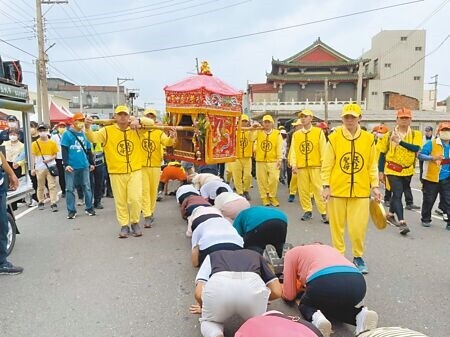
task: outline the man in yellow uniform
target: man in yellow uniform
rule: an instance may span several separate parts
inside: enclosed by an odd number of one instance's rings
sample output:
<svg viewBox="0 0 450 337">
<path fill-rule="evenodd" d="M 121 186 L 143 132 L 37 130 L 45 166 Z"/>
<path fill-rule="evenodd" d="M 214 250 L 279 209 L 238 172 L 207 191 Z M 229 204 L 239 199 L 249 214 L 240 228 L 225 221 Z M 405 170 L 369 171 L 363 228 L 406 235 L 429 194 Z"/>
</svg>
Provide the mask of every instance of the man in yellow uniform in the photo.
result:
<svg viewBox="0 0 450 337">
<path fill-rule="evenodd" d="M 387 220 L 398 227 L 401 235 L 406 235 L 410 230 L 404 219 L 402 200 L 402 196 L 410 187 L 410 182 L 415 171 L 416 155 L 420 151 L 422 144 L 422 134 L 420 131 L 412 130 L 410 126 L 412 119 L 412 111 L 405 108 L 397 110 L 397 125 L 392 132 L 388 132 L 377 144 L 377 148 L 379 152 L 379 161 L 378 166 L 380 174 L 380 179 L 387 179 L 392 193 Z M 394 219 L 397 214 L 398 222 Z"/>
<path fill-rule="evenodd" d="M 130 116 L 128 107 L 124 106 L 118 106 L 115 110 L 115 124 L 107 126 L 95 132 L 90 129 L 94 119 L 90 117 L 85 118 L 86 135 L 89 141 L 93 143 L 101 143 L 106 157 L 107 165 L 114 197 L 117 219 L 121 227 L 119 238 L 127 238 L 130 233 L 130 226 L 133 235 L 137 237 L 142 235 L 142 231 L 139 224 L 141 209 L 142 193 L 137 193 L 137 191 L 142 191 L 142 152 L 141 145 L 142 131 L 138 131 L 141 124 L 148 125 L 153 125 L 154 121 L 148 118 L 137 119 Z"/>
<path fill-rule="evenodd" d="M 249 189 L 250 189 L 252 176 L 251 175 L 252 165 L 253 143 L 252 139 L 254 139 L 255 133 L 254 131 L 242 130 L 237 135 L 237 140 L 236 161 L 231 164 L 232 177 L 237 194 L 243 196 L 248 200 L 250 200 Z M 249 117 L 244 114 L 241 117 L 241 127 L 249 127 Z"/>
<path fill-rule="evenodd" d="M 300 204 L 303 209 L 304 213 L 300 220 L 305 221 L 312 219 L 312 211 L 311 192 L 314 196 L 315 203 L 324 223 L 328 223 L 326 212 L 326 206 L 322 196 L 322 188 L 320 176 L 323 154 L 326 144 L 326 139 L 323 131 L 319 128 L 312 125 L 313 113 L 311 110 L 305 109 L 298 114 L 302 125 L 301 129 L 293 133 L 289 160 L 294 174 L 297 174 L 298 190 L 300 198 Z"/>
<path fill-rule="evenodd" d="M 256 174 L 259 191 L 262 203 L 266 206 L 272 205 L 278 207 L 280 202 L 276 199 L 282 156 L 282 147 L 283 141 L 279 130 L 274 129 L 274 121 L 271 115 L 265 115 L 263 118 L 263 130 L 258 130 L 256 134 L 255 156 L 256 164 Z"/>
<path fill-rule="evenodd" d="M 288 169 L 288 175 L 289 193 L 288 202 L 294 202 L 295 198 L 295 196 L 297 193 L 297 184 L 298 186 L 297 179 L 297 174 L 292 172 L 292 169 L 289 162 Z M 302 128 L 301 120 L 297 119 L 295 122 L 291 123 L 293 129 L 289 132 L 288 137 L 287 146 L 288 144 L 288 159 L 290 156 L 290 152 L 292 148 L 291 146 L 293 134 Z"/>
<path fill-rule="evenodd" d="M 169 137 L 164 131 L 157 129 L 154 130 L 146 130 L 141 136 L 141 145 L 144 155 L 142 158 L 142 211 L 144 218 L 144 228 L 151 228 L 154 221 L 154 213 L 156 205 L 161 168 L 163 151 L 161 151 L 161 147 L 173 146 L 176 138 L 176 130 L 169 130 Z M 146 109 L 144 112 L 144 116 L 153 120 L 156 121 L 156 111 L 153 109 Z"/>
<path fill-rule="evenodd" d="M 359 124 L 362 115 L 360 106 L 356 104 L 348 104 L 343 107 L 342 115 L 343 126 L 336 128 L 334 132 L 329 135 L 329 141 L 326 145 L 323 159 L 321 176 L 323 187 L 323 199 L 328 202 L 328 211 L 332 241 L 334 247 L 344 255 L 345 250 L 344 233 L 346 223 L 352 247 L 353 262 L 362 273 L 368 273 L 368 269 L 362 257 L 364 252 L 364 243 L 369 217 L 369 204 L 371 193 L 380 202 L 382 197 L 378 187 L 378 175 L 374 137 L 371 133 L 362 130 Z"/>
</svg>

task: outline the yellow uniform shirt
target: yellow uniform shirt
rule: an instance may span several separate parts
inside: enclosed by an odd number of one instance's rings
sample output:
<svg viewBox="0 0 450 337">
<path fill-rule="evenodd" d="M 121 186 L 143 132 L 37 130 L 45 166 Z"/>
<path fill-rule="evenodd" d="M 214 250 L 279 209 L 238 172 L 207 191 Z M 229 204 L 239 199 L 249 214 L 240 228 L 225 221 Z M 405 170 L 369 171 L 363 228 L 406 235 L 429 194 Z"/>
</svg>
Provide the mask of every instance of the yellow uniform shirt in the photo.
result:
<svg viewBox="0 0 450 337">
<path fill-rule="evenodd" d="M 383 172 L 387 175 L 406 176 L 412 176 L 415 172 L 416 153 L 409 150 L 400 145 L 393 143 L 390 139 L 392 135 L 392 132 L 387 132 L 377 144 L 377 150 L 381 153 L 385 153 L 385 158 L 386 164 Z M 419 131 L 409 129 L 405 136 L 402 137 L 402 141 L 421 147 L 422 145 L 422 133 Z M 386 166 L 390 162 L 403 166 L 401 173 L 390 169 Z"/>
<path fill-rule="evenodd" d="M 236 157 L 239 158 L 248 158 L 252 157 L 253 152 L 254 132 L 255 131 L 242 131 L 241 129 L 241 131 L 237 133 L 238 145 L 236 152 Z"/>
<path fill-rule="evenodd" d="M 373 135 L 359 128 L 353 137 L 344 127 L 338 127 L 329 137 L 329 141 L 326 145 L 321 172 L 322 184 L 330 186 L 330 192 L 332 197 L 358 197 L 365 198 L 370 197 L 371 187 L 378 187 L 378 172 L 376 158 L 376 152 Z"/>
<path fill-rule="evenodd" d="M 164 151 L 163 150 L 164 147 L 171 146 L 174 144 L 174 139 L 168 136 L 161 130 L 148 130 L 141 134 L 141 146 L 143 153 L 142 162 L 142 166 L 149 167 L 160 167 L 162 160 Z"/>
<path fill-rule="evenodd" d="M 262 130 L 258 130 L 256 135 L 255 156 L 255 160 L 258 162 L 275 162 L 282 159 L 282 148 L 283 140 L 279 130 L 272 129 L 269 134 Z"/>
<path fill-rule="evenodd" d="M 302 129 L 295 132 L 293 134 L 288 158 L 291 166 L 299 168 L 314 167 L 321 167 L 322 156 L 326 145 L 326 138 L 321 129 L 313 126 L 308 130 Z"/>
<path fill-rule="evenodd" d="M 429 161 L 424 161 L 424 165 L 423 170 L 424 170 L 423 179 L 432 182 L 439 182 L 439 177 L 442 166 L 437 164 L 433 159 Z M 431 141 L 432 146 L 430 155 L 434 157 L 439 156 L 444 156 L 444 150 L 441 139 L 437 138 Z"/>
</svg>

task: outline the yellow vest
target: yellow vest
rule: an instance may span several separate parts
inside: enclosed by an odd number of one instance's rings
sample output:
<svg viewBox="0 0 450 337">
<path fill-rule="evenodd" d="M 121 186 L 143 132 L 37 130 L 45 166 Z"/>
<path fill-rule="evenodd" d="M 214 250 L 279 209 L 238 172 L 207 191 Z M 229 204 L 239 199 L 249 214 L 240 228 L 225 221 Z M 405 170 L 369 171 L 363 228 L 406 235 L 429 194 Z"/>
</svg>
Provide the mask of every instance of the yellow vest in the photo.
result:
<svg viewBox="0 0 450 337">
<path fill-rule="evenodd" d="M 159 167 L 161 166 L 164 150 L 163 152 L 163 147 L 171 146 L 174 144 L 174 140 L 168 136 L 161 130 L 153 130 L 145 131 L 141 136 L 141 147 L 143 152 L 142 161 L 142 166 L 149 167 Z"/>
<path fill-rule="evenodd" d="M 416 153 L 409 150 L 400 145 L 393 144 L 390 139 L 392 135 L 392 132 L 389 132 L 383 136 L 383 137 L 377 144 L 377 148 L 380 153 L 386 153 L 385 157 L 386 163 L 384 168 L 384 172 L 386 175 L 405 176 L 410 176 L 415 173 L 415 169 Z M 408 132 L 403 140 L 408 143 L 422 147 L 422 135 L 420 131 L 412 130 Z M 392 162 L 402 166 L 404 169 L 400 172 L 395 171 L 388 168 L 387 163 Z"/>
<path fill-rule="evenodd" d="M 358 197 L 363 198 L 370 197 L 371 189 L 371 182 L 370 173 L 371 167 L 370 158 L 372 150 L 374 146 L 374 136 L 367 131 L 361 130 L 359 135 L 356 135 L 356 138 L 352 140 L 346 138 L 341 127 L 339 128 L 329 136 L 329 144 L 331 145 L 335 155 L 335 163 L 331 171 L 330 179 L 331 195 L 334 197 Z"/>
<path fill-rule="evenodd" d="M 291 153 L 290 162 L 291 166 L 296 166 L 297 168 L 314 167 L 321 167 L 322 152 L 326 143 L 325 137 L 321 129 L 317 127 L 312 127 L 306 132 L 299 130 L 293 133 L 291 145 L 290 149 Z"/>
<path fill-rule="evenodd" d="M 89 141 L 97 143 L 102 143 L 108 168 L 108 173 L 113 174 L 120 174 L 133 172 L 141 169 L 142 165 L 142 157 L 143 155 L 140 144 L 140 136 L 138 131 L 128 128 L 124 131 L 120 130 L 116 124 L 114 124 L 103 128 L 96 132 L 90 130 L 86 130 L 86 135 Z"/>
<path fill-rule="evenodd" d="M 282 138 L 279 130 L 274 129 L 268 134 L 262 130 L 258 130 L 256 138 L 256 151 L 255 160 L 258 162 L 275 162 L 282 159 Z"/>
<path fill-rule="evenodd" d="M 437 165 L 435 161 L 424 161 L 424 166 L 423 168 L 424 172 L 423 179 L 424 179 L 431 182 L 439 182 L 439 176 L 441 168 L 441 165 Z M 433 156 L 437 156 L 444 155 L 444 150 L 440 139 L 438 138 L 432 140 L 432 147 L 430 155 Z"/>
<path fill-rule="evenodd" d="M 236 155 L 237 158 L 247 158 L 252 157 L 253 151 L 253 143 L 251 135 L 251 131 L 239 131 L 237 135 L 238 142 L 237 146 Z"/>
</svg>

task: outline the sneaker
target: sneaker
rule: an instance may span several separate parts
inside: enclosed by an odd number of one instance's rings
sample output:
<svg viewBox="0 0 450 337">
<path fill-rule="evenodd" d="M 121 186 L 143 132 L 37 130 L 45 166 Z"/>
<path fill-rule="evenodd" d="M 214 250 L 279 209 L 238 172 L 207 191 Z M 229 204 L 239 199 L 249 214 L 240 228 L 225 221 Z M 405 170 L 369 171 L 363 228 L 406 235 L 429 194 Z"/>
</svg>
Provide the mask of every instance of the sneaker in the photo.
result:
<svg viewBox="0 0 450 337">
<path fill-rule="evenodd" d="M 269 198 L 265 197 L 267 198 L 261 198 L 262 204 L 265 206 L 270 206 Z"/>
<path fill-rule="evenodd" d="M 51 206 L 50 207 L 52 212 L 57 212 L 58 210 L 57 204 L 51 204 Z"/>
<path fill-rule="evenodd" d="M 84 205 L 84 200 L 80 199 L 77 201 L 77 206 L 81 206 Z"/>
<path fill-rule="evenodd" d="M 97 209 L 104 209 L 104 207 L 101 202 L 97 202 L 99 203 L 94 203 L 94 208 Z"/>
<path fill-rule="evenodd" d="M 325 224 L 329 224 L 329 221 L 326 214 L 321 214 L 322 222 Z"/>
<path fill-rule="evenodd" d="M 443 215 L 443 221 L 447 222 L 448 221 L 448 217 L 447 213 L 443 213 L 442 217 Z"/>
<path fill-rule="evenodd" d="M 400 233 L 401 235 L 405 235 L 409 233 L 410 231 L 409 227 L 407 225 L 405 222 L 403 222 L 399 224 L 398 227 L 400 229 Z"/>
<path fill-rule="evenodd" d="M 361 311 L 356 315 L 356 325 L 355 336 L 356 336 L 365 331 L 371 330 L 376 328 L 378 323 L 378 315 L 375 311 L 369 310 L 368 311 L 367 307 L 363 307 Z"/>
<path fill-rule="evenodd" d="M 15 275 L 19 274 L 23 272 L 23 268 L 18 266 L 15 266 L 9 262 L 6 262 L 0 265 L 0 275 Z"/>
<path fill-rule="evenodd" d="M 418 206 L 413 204 L 409 204 L 405 206 L 405 209 L 410 210 L 418 210 L 421 208 Z"/>
<path fill-rule="evenodd" d="M 28 207 L 34 207 L 38 205 L 38 202 L 36 200 L 32 199 L 31 200 L 28 204 Z"/>
<path fill-rule="evenodd" d="M 434 212 L 439 215 L 442 216 L 443 216 L 444 212 L 440 209 L 436 209 Z"/>
<path fill-rule="evenodd" d="M 246 192 L 243 192 L 243 196 L 245 197 L 247 201 L 251 201 L 251 198 L 248 191 L 244 191 Z"/>
<path fill-rule="evenodd" d="M 95 216 L 96 214 L 95 210 L 92 208 L 90 209 L 85 210 L 85 213 L 90 216 Z"/>
<path fill-rule="evenodd" d="M 423 227 L 430 227 L 431 226 L 431 222 L 428 222 L 422 221 L 421 224 Z"/>
<path fill-rule="evenodd" d="M 332 326 L 331 324 L 322 313 L 319 309 L 313 314 L 312 319 L 312 324 L 322 333 L 323 337 L 330 337 L 332 330 Z"/>
<path fill-rule="evenodd" d="M 75 212 L 69 212 L 67 218 L 68 219 L 75 219 L 77 213 Z"/>
<path fill-rule="evenodd" d="M 270 202 L 272 206 L 277 207 L 279 207 L 280 204 L 278 200 L 276 199 L 278 198 L 273 197 L 269 197 Z"/>
<path fill-rule="evenodd" d="M 387 214 L 386 217 L 386 221 L 390 223 L 391 225 L 398 226 L 398 224 L 395 218 L 395 215 L 391 214 Z"/>
<path fill-rule="evenodd" d="M 295 195 L 294 194 L 290 194 L 288 198 L 288 202 L 292 203 L 292 201 L 293 203 L 295 199 Z"/>
<path fill-rule="evenodd" d="M 142 232 L 142 231 L 138 223 L 136 223 L 131 225 L 131 229 L 134 237 L 139 237 L 143 235 Z"/>
<path fill-rule="evenodd" d="M 122 225 L 121 230 L 118 237 L 121 238 L 128 238 L 130 231 L 130 230 L 129 226 L 123 226 Z"/>
<path fill-rule="evenodd" d="M 283 259 L 281 259 L 278 255 L 276 250 L 274 246 L 270 244 L 268 244 L 265 249 L 263 253 L 263 255 L 269 263 L 270 264 L 272 265 L 274 269 L 274 274 L 279 275 L 283 273 Z"/>
<path fill-rule="evenodd" d="M 446 230 L 449 230 L 450 232 L 450 224 L 447 224 L 446 226 Z"/>
<path fill-rule="evenodd" d="M 150 216 L 144 217 L 144 228 L 152 228 L 152 224 L 154 223 L 154 216 L 152 215 Z"/>
<path fill-rule="evenodd" d="M 158 191 L 157 197 L 156 201 L 162 201 L 163 197 L 163 193 L 162 191 Z"/>
<path fill-rule="evenodd" d="M 44 207 L 44 203 L 40 202 L 39 204 L 38 202 L 38 209 L 40 210 L 44 210 L 45 206 Z"/>
<path fill-rule="evenodd" d="M 312 212 L 308 211 L 306 212 L 305 212 L 303 216 L 301 218 L 302 221 L 306 221 L 312 219 Z"/>
<path fill-rule="evenodd" d="M 362 274 L 368 274 L 368 268 L 365 263 L 362 257 L 354 257 L 353 262 L 354 264 Z"/>
</svg>

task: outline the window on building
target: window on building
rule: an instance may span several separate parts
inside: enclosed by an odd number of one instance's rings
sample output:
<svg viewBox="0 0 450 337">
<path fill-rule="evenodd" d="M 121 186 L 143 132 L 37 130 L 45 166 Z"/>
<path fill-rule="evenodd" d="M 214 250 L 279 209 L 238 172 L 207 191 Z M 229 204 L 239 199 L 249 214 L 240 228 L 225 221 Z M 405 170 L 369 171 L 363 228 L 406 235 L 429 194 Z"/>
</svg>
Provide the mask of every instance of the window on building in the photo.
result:
<svg viewBox="0 0 450 337">
<path fill-rule="evenodd" d="M 391 63 L 385 63 L 384 67 L 385 65 L 385 68 L 391 68 Z"/>
<path fill-rule="evenodd" d="M 77 96 L 73 96 L 72 99 L 72 103 L 78 104 L 79 102 L 79 97 Z"/>
<path fill-rule="evenodd" d="M 422 49 L 422 47 L 420 46 L 416 46 L 415 49 L 415 51 L 421 51 Z"/>
<path fill-rule="evenodd" d="M 94 104 L 98 104 L 98 96 L 92 96 L 92 103 Z"/>
<path fill-rule="evenodd" d="M 374 62 L 374 74 L 378 74 L 378 59 L 375 59 Z"/>
<path fill-rule="evenodd" d="M 414 80 L 420 80 L 421 78 L 421 76 L 414 76 Z"/>
<path fill-rule="evenodd" d="M 407 41 L 407 36 L 401 36 L 400 40 L 403 41 Z"/>
<path fill-rule="evenodd" d="M 373 91 L 372 90 L 371 95 L 378 95 L 378 92 L 377 91 Z"/>
</svg>

